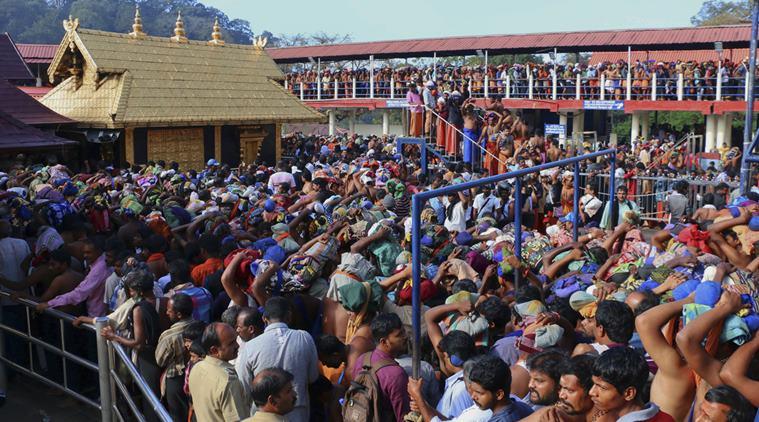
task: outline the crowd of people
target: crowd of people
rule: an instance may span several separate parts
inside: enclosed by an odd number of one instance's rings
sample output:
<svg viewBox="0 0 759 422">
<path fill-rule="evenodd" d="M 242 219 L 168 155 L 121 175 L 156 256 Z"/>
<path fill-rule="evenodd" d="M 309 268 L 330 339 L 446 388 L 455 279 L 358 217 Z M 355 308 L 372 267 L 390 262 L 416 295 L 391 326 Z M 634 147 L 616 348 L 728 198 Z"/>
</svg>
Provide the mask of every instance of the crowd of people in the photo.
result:
<svg viewBox="0 0 759 422">
<path fill-rule="evenodd" d="M 598 198 L 600 181 L 609 164 L 603 157 L 588 163 L 578 212 L 574 214 L 572 173 L 558 167 L 523 178 L 521 210 L 515 206 L 513 179 L 428 200 L 421 212 L 421 359 L 418 377 L 412 377 L 410 212 L 411 194 L 481 178 L 490 172 L 466 163 L 433 167 L 423 175 L 413 151 L 397 151 L 391 138 L 353 136 L 339 139 L 291 138 L 293 156 L 270 167 L 257 162 L 234 169 L 211 158 L 204 169 L 184 169 L 172 161 L 117 167 L 101 161 L 91 173 L 78 173 L 50 158 L 45 165 L 30 163 L 22 155 L 0 172 L 0 285 L 14 297 L 33 299 L 40 314 L 26 321 L 23 305 L 8 299 L 2 301 L 2 322 L 25 332 L 28 321 L 45 341 L 60 342 L 56 320 L 47 321 L 46 308 L 70 313 L 79 327 L 105 315 L 109 322 L 100 335 L 129 350 L 137 369 L 175 421 L 521 421 L 752 421 L 759 403 L 759 313 L 759 192 L 736 193 L 719 184 L 713 188 L 703 206 L 693 210 L 680 197 L 689 182 L 680 179 L 667 196 L 671 224 L 644 230 L 638 207 L 621 177 L 614 202 Z M 520 167 L 558 160 L 565 153 L 554 143 L 527 136 L 512 154 Z M 72 352 L 92 359 L 94 341 L 91 331 L 68 327 L 64 334 Z M 30 357 L 21 339 L 6 335 L 5 355 L 16 363 L 39 366 L 42 353 Z M 59 368 L 49 358 L 45 375 L 57 380 L 66 371 L 71 389 L 91 385 L 75 368 Z M 640 162 L 632 152 L 620 151 L 616 164 L 625 172 Z M 514 213 L 521 213 L 522 238 L 514 237 Z M 148 419 L 155 417 L 150 404 L 135 397 Z M 514 256 L 514 243 L 521 243 L 521 256 Z M 580 237 L 573 240 L 573 227 L 580 226 Z"/>
<path fill-rule="evenodd" d="M 592 64 L 582 63 L 525 63 L 489 65 L 466 65 L 458 66 L 447 64 L 419 66 L 381 67 L 372 72 L 368 69 L 330 68 L 319 72 L 313 69 L 286 73 L 287 88 L 299 95 L 302 86 L 304 98 L 315 99 L 319 93 L 322 98 L 344 98 L 361 97 L 390 98 L 392 93 L 395 98 L 402 98 L 409 83 L 421 84 L 426 81 L 432 80 L 444 91 L 468 92 L 475 97 L 484 97 L 487 88 L 488 95 L 505 95 L 508 85 L 510 97 L 528 97 L 529 80 L 532 75 L 534 98 L 551 99 L 553 94 L 553 79 L 556 74 L 557 99 L 575 99 L 577 92 L 578 76 L 582 99 L 599 99 L 603 90 L 607 100 L 625 100 L 629 73 L 632 99 L 650 99 L 656 78 L 657 100 L 674 100 L 678 98 L 678 77 L 683 76 L 683 98 L 690 100 L 715 100 L 717 93 L 717 79 L 721 80 L 721 99 L 726 100 L 743 100 L 748 60 L 734 61 L 724 58 L 721 67 L 718 60 L 699 62 L 681 60 L 670 62 L 636 60 L 633 64 L 622 60 Z"/>
</svg>

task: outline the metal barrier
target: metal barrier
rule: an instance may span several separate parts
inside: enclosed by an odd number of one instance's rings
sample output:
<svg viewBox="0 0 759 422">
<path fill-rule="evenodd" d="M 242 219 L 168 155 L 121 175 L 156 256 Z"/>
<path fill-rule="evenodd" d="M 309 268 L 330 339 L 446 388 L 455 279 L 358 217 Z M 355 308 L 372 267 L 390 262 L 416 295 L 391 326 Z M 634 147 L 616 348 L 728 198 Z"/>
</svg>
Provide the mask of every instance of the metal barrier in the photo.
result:
<svg viewBox="0 0 759 422">
<path fill-rule="evenodd" d="M 614 185 L 614 175 L 616 164 L 616 149 L 608 149 L 592 153 L 505 173 L 415 194 L 412 197 L 412 226 L 411 230 L 412 262 L 412 294 L 413 356 L 412 369 L 414 379 L 419 377 L 421 328 L 421 309 L 420 294 L 421 272 L 421 214 L 423 204 L 430 199 L 444 195 L 454 194 L 481 186 L 494 184 L 511 179 L 515 179 L 514 196 L 515 203 L 514 208 L 514 252 L 515 256 L 521 256 L 521 213 L 515 211 L 522 209 L 521 189 L 522 185 L 521 177 L 533 173 L 538 173 L 543 170 L 572 165 L 574 172 L 574 213 L 575 221 L 579 221 L 579 191 L 580 173 L 579 162 L 604 156 L 608 156 L 611 164 L 610 171 L 610 186 Z M 615 200 L 612 192 L 610 192 L 610 205 L 613 209 Z M 576 241 L 578 234 L 578 227 L 574 224 L 573 235 Z M 515 277 L 515 286 L 519 285 L 519 273 Z M 614 222 L 616 216 L 612 216 L 612 222 Z"/>
<path fill-rule="evenodd" d="M 127 352 L 118 344 L 106 340 L 101 334 L 101 330 L 108 325 L 108 318 L 104 317 L 95 319 L 95 326 L 88 324 L 81 324 L 78 328 L 72 326 L 74 316 L 52 309 L 45 309 L 41 315 L 34 311 L 37 303 L 26 299 L 12 298 L 22 308 L 25 319 L 25 331 L 11 326 L 0 317 L 0 362 L 15 370 L 58 390 L 100 411 L 102 422 L 135 420 L 144 421 L 146 418 L 136 404 L 135 397 L 128 386 L 135 385 L 139 391 L 138 398 L 148 404 L 157 417 L 153 420 L 164 422 L 172 422 L 171 418 L 159 399 L 147 384 L 131 361 Z M 90 373 L 97 373 L 98 383 L 97 398 L 92 399 L 72 385 L 72 376 L 79 379 L 82 374 L 71 367 L 72 363 Z M 26 345 L 28 362 L 17 362 L 10 359 L 4 347 L 6 334 L 12 335 Z M 45 333 L 40 334 L 38 328 L 44 324 L 50 325 L 51 321 L 57 326 L 59 344 L 48 343 Z M 45 366 L 52 363 L 46 352 L 54 355 L 62 360 L 60 381 L 54 379 L 56 374 L 51 370 L 45 370 Z M 90 359 L 77 355 L 71 351 L 77 346 L 84 355 L 92 352 L 90 343 L 95 343 L 97 353 Z M 11 299 L 11 293 L 5 290 L 0 290 L 0 300 Z M 124 381 L 119 371 L 123 367 L 129 376 L 129 380 Z M 42 317 L 48 317 L 53 319 L 45 324 Z M 125 404 L 130 412 L 126 414 L 121 403 Z M 69 338 L 73 335 L 80 336 L 76 340 Z"/>
</svg>

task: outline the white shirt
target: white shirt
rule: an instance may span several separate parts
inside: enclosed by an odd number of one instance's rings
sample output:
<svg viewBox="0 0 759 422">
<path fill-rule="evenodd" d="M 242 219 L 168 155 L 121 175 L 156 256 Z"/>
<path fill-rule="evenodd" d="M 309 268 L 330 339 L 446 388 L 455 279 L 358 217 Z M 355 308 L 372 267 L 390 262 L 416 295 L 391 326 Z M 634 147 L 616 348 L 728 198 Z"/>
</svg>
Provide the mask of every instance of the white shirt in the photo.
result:
<svg viewBox="0 0 759 422">
<path fill-rule="evenodd" d="M 589 217 L 593 217 L 596 214 L 603 204 L 598 198 L 593 195 L 585 194 L 580 200 L 581 207 Z"/>
<path fill-rule="evenodd" d="M 278 186 L 284 183 L 288 183 L 291 189 L 295 187 L 296 183 L 294 177 L 291 173 L 287 172 L 280 171 L 275 173 L 270 176 L 268 183 L 268 188 L 273 192 L 275 192 Z"/>
<path fill-rule="evenodd" d="M 16 283 L 20 283 L 25 279 L 25 275 L 21 265 L 25 258 L 30 255 L 31 251 L 26 241 L 15 238 L 7 237 L 0 240 L 0 275 L 10 281 Z"/>
<path fill-rule="evenodd" d="M 477 219 L 481 218 L 487 213 L 489 213 L 495 217 L 496 210 L 500 208 L 500 199 L 491 193 L 488 197 L 484 197 L 484 193 L 481 193 L 475 196 L 473 204 L 473 208 L 477 210 Z"/>
<path fill-rule="evenodd" d="M 473 405 L 466 409 L 458 416 L 454 418 L 446 420 L 449 422 L 485 422 L 489 421 L 492 416 L 492 410 L 481 410 L 477 404 L 473 404 Z M 437 422 L 442 421 L 436 416 L 430 421 Z"/>
<path fill-rule="evenodd" d="M 469 208 L 465 209 L 462 203 L 459 202 L 455 204 L 450 217 L 446 217 L 444 224 L 445 228 L 450 231 L 462 232 L 466 231 L 466 223 L 471 212 Z"/>
</svg>

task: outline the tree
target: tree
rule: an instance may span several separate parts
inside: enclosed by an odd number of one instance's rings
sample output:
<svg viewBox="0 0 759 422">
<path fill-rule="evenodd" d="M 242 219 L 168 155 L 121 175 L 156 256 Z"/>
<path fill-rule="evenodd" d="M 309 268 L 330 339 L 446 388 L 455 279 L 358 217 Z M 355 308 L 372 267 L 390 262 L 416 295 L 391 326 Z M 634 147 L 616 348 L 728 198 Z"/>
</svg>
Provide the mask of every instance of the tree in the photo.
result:
<svg viewBox="0 0 759 422">
<path fill-rule="evenodd" d="M 696 26 L 708 26 L 725 25 L 746 23 L 750 22 L 751 16 L 751 0 L 728 1 L 720 0 L 706 0 L 703 4 L 697 14 L 691 18 L 691 23 Z"/>
</svg>

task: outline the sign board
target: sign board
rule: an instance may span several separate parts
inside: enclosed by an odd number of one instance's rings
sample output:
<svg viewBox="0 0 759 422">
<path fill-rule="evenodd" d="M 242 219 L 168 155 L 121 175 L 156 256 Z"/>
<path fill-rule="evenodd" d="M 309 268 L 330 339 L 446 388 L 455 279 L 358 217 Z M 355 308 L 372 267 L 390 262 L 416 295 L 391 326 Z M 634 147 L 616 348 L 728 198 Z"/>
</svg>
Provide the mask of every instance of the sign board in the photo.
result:
<svg viewBox="0 0 759 422">
<path fill-rule="evenodd" d="M 404 99 L 389 99 L 391 100 L 386 100 L 386 108 L 407 108 L 408 106 L 408 102 Z"/>
<path fill-rule="evenodd" d="M 556 124 L 544 124 L 544 135 L 558 135 L 562 138 L 566 136 L 566 125 Z"/>
<path fill-rule="evenodd" d="M 624 101 L 618 100 L 584 100 L 583 103 L 583 109 L 590 110 L 609 110 L 620 111 L 624 110 Z"/>
</svg>

